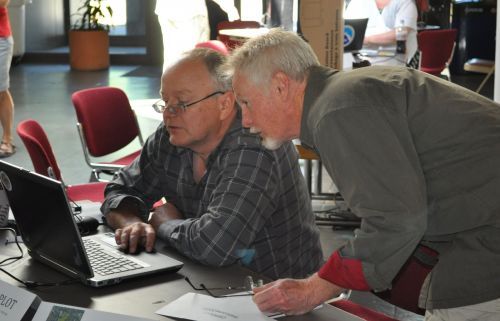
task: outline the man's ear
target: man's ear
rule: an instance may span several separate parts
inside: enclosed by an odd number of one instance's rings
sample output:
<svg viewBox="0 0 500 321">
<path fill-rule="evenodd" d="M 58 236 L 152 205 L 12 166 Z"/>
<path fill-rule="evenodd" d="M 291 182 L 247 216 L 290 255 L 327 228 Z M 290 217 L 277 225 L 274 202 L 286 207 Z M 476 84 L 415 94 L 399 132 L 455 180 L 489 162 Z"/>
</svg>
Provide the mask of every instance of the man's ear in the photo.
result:
<svg viewBox="0 0 500 321">
<path fill-rule="evenodd" d="M 222 94 L 218 97 L 218 105 L 220 112 L 220 119 L 223 120 L 230 116 L 232 114 L 236 107 L 235 106 L 235 98 L 234 93 L 230 90 Z"/>
<path fill-rule="evenodd" d="M 288 97 L 290 89 L 290 80 L 288 76 L 284 73 L 280 71 L 277 71 L 273 76 L 271 82 L 272 90 L 276 98 L 277 97 L 283 101 L 288 99 Z"/>
</svg>

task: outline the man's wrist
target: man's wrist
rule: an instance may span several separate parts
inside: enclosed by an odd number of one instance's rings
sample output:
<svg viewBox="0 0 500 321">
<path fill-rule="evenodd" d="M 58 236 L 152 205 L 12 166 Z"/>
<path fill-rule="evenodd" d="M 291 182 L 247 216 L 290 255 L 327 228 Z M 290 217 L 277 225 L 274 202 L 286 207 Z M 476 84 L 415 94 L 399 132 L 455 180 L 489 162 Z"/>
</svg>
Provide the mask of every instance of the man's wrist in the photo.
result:
<svg viewBox="0 0 500 321">
<path fill-rule="evenodd" d="M 106 217 L 107 217 L 110 212 L 127 213 L 131 213 L 138 217 L 144 222 L 149 218 L 149 210 L 142 200 L 134 196 L 127 195 L 123 195 L 110 198 L 111 199 L 106 199 L 101 208 L 101 210 Z"/>
<path fill-rule="evenodd" d="M 318 305 L 322 303 L 340 295 L 345 289 L 320 277 L 317 272 L 307 279 L 308 292 L 312 294 L 312 299 L 314 304 Z"/>
</svg>

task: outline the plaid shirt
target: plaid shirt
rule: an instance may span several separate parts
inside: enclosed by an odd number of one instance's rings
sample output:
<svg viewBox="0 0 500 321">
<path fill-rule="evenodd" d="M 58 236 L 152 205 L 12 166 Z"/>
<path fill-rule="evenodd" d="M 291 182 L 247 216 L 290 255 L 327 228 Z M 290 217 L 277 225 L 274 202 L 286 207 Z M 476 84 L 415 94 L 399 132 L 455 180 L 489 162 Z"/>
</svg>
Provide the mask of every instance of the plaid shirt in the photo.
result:
<svg viewBox="0 0 500 321">
<path fill-rule="evenodd" d="M 199 183 L 194 182 L 192 165 L 193 155 L 192 150 L 174 146 L 169 143 L 169 135 L 163 124 L 148 139 L 140 156 L 132 164 L 120 171 L 106 189 L 106 199 L 101 209 L 105 214 L 117 207 L 124 200 L 135 202 L 145 221 L 154 202 L 163 197 L 177 208 L 186 219 L 167 221 L 160 226 L 157 235 L 188 257 L 207 265 L 222 266 L 238 262 L 257 272 L 274 279 L 284 277 L 304 277 L 317 271 L 322 261 L 322 255 L 319 238 L 319 231 L 315 224 L 308 192 L 298 164 L 298 156 L 291 141 L 274 151 L 267 150 L 261 146 L 259 137 L 248 133 L 241 125 L 241 116 L 239 115 L 220 144 L 210 155 L 207 161 L 207 171 Z"/>
</svg>

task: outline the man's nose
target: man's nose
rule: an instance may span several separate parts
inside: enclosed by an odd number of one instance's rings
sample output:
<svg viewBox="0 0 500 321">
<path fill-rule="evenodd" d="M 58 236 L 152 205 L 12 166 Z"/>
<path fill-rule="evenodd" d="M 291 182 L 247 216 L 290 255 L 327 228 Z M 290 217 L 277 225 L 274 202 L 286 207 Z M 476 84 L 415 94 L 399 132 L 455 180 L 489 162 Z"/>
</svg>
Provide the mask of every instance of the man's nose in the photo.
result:
<svg viewBox="0 0 500 321">
<path fill-rule="evenodd" d="M 167 110 L 164 110 L 162 114 L 164 122 L 164 124 L 167 120 L 168 119 L 174 117 L 172 116 L 176 116 L 175 115 Z"/>
</svg>

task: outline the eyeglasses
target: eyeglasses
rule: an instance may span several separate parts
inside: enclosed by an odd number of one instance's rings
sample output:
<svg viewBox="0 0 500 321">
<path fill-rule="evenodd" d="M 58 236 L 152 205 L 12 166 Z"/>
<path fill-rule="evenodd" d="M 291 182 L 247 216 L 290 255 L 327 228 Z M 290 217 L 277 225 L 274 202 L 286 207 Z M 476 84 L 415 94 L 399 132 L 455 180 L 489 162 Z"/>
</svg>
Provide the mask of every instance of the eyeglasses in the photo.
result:
<svg viewBox="0 0 500 321">
<path fill-rule="evenodd" d="M 216 287 L 208 288 L 201 282 L 198 287 L 194 286 L 188 277 L 184 278 L 187 283 L 195 290 L 202 290 L 207 292 L 211 296 L 215 298 L 235 297 L 238 296 L 252 296 L 253 294 L 252 289 L 255 287 L 259 287 L 263 285 L 263 280 L 259 279 L 254 283 L 252 276 L 246 276 L 244 280 L 244 285 L 235 287 L 231 286 L 221 287 Z M 247 293 L 240 293 L 220 295 L 215 294 L 211 291 L 216 291 L 219 290 L 241 290 L 249 292 Z"/>
<path fill-rule="evenodd" d="M 181 102 L 175 105 L 169 105 L 167 101 L 167 103 L 162 99 L 159 100 L 155 102 L 152 106 L 155 111 L 159 113 L 163 113 L 166 109 L 169 113 L 175 115 L 196 104 L 212 97 L 218 94 L 223 94 L 226 92 L 222 91 L 216 91 L 200 99 L 190 103 L 185 103 Z"/>
</svg>

